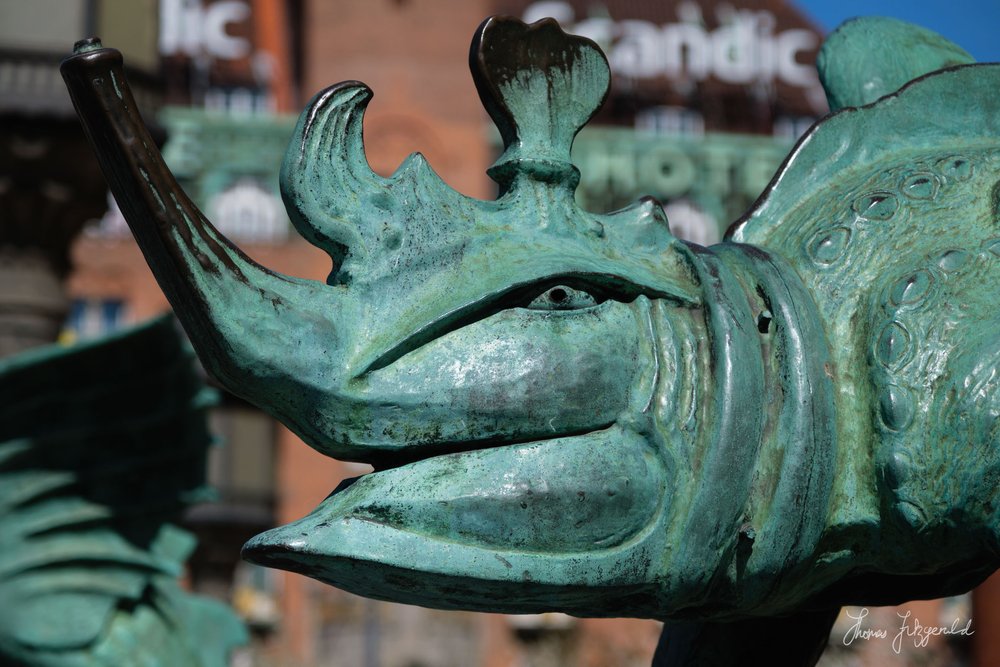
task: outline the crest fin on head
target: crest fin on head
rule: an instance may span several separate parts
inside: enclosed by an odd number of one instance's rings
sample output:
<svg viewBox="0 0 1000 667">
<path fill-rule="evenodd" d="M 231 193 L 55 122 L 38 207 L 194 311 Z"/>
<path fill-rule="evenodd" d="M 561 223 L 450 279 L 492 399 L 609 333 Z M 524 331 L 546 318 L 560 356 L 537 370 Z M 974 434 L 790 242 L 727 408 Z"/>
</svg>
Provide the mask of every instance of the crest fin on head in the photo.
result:
<svg viewBox="0 0 1000 667">
<path fill-rule="evenodd" d="M 481 100 L 497 126 L 504 141 L 505 151 L 488 172 L 507 191 L 518 175 L 573 188 L 579 183 L 580 173 L 570 162 L 570 151 L 574 137 L 603 104 L 610 86 L 610 69 L 606 58 L 594 41 L 565 33 L 553 19 L 545 19 L 529 25 L 513 19 L 493 17 L 481 24 L 474 37 L 470 52 L 470 66 Z"/>
<path fill-rule="evenodd" d="M 817 69 L 832 112 L 847 107 L 863 106 L 895 91 L 914 79 L 947 67 L 975 63 L 974 59 L 965 50 L 935 32 L 914 24 L 888 17 L 865 17 L 849 20 L 836 29 L 824 42 L 817 59 Z"/>
</svg>

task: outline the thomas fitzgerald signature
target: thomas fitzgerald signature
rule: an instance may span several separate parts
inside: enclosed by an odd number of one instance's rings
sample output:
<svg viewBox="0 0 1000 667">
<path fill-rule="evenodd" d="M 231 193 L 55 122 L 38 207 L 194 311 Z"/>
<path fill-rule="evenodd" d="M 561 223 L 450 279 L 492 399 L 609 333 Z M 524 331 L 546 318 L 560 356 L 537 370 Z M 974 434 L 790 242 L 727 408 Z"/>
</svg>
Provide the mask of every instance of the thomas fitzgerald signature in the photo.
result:
<svg viewBox="0 0 1000 667">
<path fill-rule="evenodd" d="M 892 640 L 892 649 L 897 654 L 901 653 L 904 638 L 912 638 L 915 647 L 926 647 L 931 636 L 961 635 L 970 636 L 975 632 L 971 629 L 972 622 L 970 618 L 963 626 L 960 618 L 956 618 L 950 626 L 924 626 L 917 618 L 912 616 L 910 610 L 903 613 L 896 612 L 902 621 Z M 855 622 L 848 628 L 843 638 L 843 644 L 847 646 L 852 644 L 855 640 L 887 639 L 889 635 L 889 629 L 867 626 L 864 622 L 870 612 L 865 606 L 853 614 L 851 609 L 845 609 L 845 614 Z"/>
</svg>

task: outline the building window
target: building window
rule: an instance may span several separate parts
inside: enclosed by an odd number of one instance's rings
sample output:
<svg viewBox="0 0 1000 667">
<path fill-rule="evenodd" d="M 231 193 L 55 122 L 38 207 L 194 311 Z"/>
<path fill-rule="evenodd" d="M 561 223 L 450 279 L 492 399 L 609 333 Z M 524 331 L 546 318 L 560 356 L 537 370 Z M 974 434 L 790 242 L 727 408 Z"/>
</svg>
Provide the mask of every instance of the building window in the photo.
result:
<svg viewBox="0 0 1000 667">
<path fill-rule="evenodd" d="M 817 119 L 810 117 L 791 117 L 783 116 L 776 119 L 773 126 L 773 135 L 777 138 L 794 141 L 804 134 L 812 125 Z"/>
<path fill-rule="evenodd" d="M 211 199 L 208 206 L 210 217 L 215 223 L 222 234 L 235 240 L 256 243 L 280 243 L 288 238 L 289 223 L 283 206 L 276 196 L 262 186 L 258 180 L 253 178 L 241 178 Z"/>
<path fill-rule="evenodd" d="M 671 232 L 675 237 L 705 246 L 711 245 L 720 241 L 719 224 L 715 219 L 696 204 L 685 197 L 671 201 L 664 206 Z"/>
<path fill-rule="evenodd" d="M 61 338 L 65 341 L 85 340 L 95 338 L 109 333 L 119 328 L 124 322 L 124 301 L 116 299 L 81 298 L 72 302 L 66 328 Z"/>
<path fill-rule="evenodd" d="M 700 136 L 704 134 L 705 125 L 703 116 L 697 111 L 680 107 L 665 106 L 644 109 L 636 114 L 635 125 L 637 130 L 656 134 Z"/>
<path fill-rule="evenodd" d="M 214 87 L 205 91 L 203 103 L 206 110 L 217 113 L 225 113 L 235 115 L 271 114 L 275 112 L 275 104 L 273 96 L 266 90 L 246 87 L 234 87 L 230 88 Z"/>
<path fill-rule="evenodd" d="M 112 193 L 108 191 L 107 198 L 108 209 L 101 218 L 89 221 L 84 231 L 85 235 L 93 238 L 112 239 L 131 238 L 131 233 L 123 215 Z"/>
<path fill-rule="evenodd" d="M 211 431 L 221 439 L 219 445 L 211 450 L 209 456 L 209 483 L 218 493 L 222 502 L 239 504 L 262 513 L 262 521 L 266 523 L 274 501 L 275 475 L 276 425 L 272 418 L 258 409 L 226 395 L 222 404 L 210 414 Z"/>
</svg>

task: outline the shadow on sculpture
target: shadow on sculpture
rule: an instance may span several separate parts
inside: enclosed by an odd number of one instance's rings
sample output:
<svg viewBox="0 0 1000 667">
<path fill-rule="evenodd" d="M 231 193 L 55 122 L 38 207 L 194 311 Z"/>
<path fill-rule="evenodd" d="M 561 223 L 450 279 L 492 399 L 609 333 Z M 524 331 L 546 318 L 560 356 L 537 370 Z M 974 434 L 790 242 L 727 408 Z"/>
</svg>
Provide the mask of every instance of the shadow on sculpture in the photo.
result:
<svg viewBox="0 0 1000 667">
<path fill-rule="evenodd" d="M 0 664 L 16 667 L 221 667 L 228 664 L 230 651 L 247 640 L 243 625 L 226 605 L 182 591 L 178 581 L 185 561 L 194 546 L 194 538 L 176 526 L 184 507 L 204 496 L 205 460 L 211 440 L 204 413 L 214 402 L 215 393 L 204 385 L 172 319 L 165 318 L 94 342 L 70 347 L 51 345 L 24 352 L 0 362 L 0 601 Z"/>
<path fill-rule="evenodd" d="M 606 58 L 590 40 L 566 35 L 550 19 L 528 26 L 511 19 L 489 19 L 478 30 L 469 56 L 476 85 L 504 140 L 505 151 L 488 173 L 502 186 L 497 201 L 472 200 L 448 188 L 416 154 L 387 179 L 370 172 L 362 148 L 362 115 L 372 92 L 360 82 L 339 83 L 316 96 L 301 117 L 281 173 L 282 190 L 292 221 L 307 240 L 328 252 L 334 265 L 326 284 L 278 275 L 254 263 L 215 230 L 177 186 L 142 127 L 115 51 L 84 42 L 62 68 L 76 106 L 136 238 L 207 368 L 232 391 L 265 408 L 321 453 L 376 465 L 376 473 L 344 483 L 309 516 L 251 539 L 243 554 L 253 562 L 301 572 L 362 595 L 447 609 L 651 617 L 668 621 L 656 664 L 731 665 L 766 659 L 770 665 L 815 663 L 839 605 L 888 603 L 967 591 L 1000 565 L 998 482 L 1000 243 L 1000 66 L 980 65 L 933 33 L 885 19 L 850 22 L 828 40 L 819 66 L 832 106 L 843 109 L 814 126 L 794 149 L 764 194 L 721 244 L 706 248 L 674 239 L 659 203 L 649 199 L 608 215 L 579 210 L 573 196 L 580 174 L 570 161 L 571 140 L 601 104 L 610 82 Z"/>
</svg>

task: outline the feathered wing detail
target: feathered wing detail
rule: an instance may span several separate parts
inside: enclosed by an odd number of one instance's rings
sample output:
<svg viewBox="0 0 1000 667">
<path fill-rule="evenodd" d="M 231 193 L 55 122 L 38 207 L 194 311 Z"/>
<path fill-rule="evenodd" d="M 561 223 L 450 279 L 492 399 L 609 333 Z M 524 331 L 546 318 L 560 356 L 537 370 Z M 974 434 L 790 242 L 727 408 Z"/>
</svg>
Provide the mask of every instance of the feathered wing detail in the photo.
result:
<svg viewBox="0 0 1000 667">
<path fill-rule="evenodd" d="M 176 581 L 195 541 L 172 523 L 185 505 L 204 493 L 205 457 L 210 440 L 204 413 L 215 397 L 201 382 L 171 320 L 163 319 L 97 342 L 68 348 L 53 346 L 21 354 L 0 364 L 0 663 L 49 666 L 134 665 L 178 667 L 226 665 L 230 649 L 245 640 L 245 630 L 223 605 L 182 592 Z"/>
</svg>

